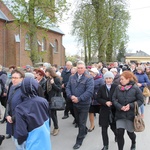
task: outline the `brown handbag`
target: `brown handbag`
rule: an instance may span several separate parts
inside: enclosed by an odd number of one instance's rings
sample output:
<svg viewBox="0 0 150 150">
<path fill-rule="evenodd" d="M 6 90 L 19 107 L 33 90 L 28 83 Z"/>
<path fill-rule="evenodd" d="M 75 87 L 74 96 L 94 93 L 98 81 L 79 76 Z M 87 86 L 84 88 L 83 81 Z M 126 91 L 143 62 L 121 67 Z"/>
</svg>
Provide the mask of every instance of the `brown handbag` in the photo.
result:
<svg viewBox="0 0 150 150">
<path fill-rule="evenodd" d="M 144 123 L 143 119 L 139 113 L 139 110 L 137 102 L 134 102 L 134 111 L 135 115 L 134 120 L 134 131 L 136 132 L 140 132 L 144 131 L 145 127 L 145 123 Z"/>
<path fill-rule="evenodd" d="M 146 85 L 143 90 L 143 95 L 147 97 L 150 97 L 150 91 Z"/>
</svg>

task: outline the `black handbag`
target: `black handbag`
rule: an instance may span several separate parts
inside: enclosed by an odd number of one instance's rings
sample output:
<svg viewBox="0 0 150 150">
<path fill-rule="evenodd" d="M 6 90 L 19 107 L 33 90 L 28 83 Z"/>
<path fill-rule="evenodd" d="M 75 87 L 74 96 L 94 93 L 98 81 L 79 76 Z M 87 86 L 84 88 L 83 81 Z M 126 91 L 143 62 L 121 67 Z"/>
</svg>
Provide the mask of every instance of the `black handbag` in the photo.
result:
<svg viewBox="0 0 150 150">
<path fill-rule="evenodd" d="M 65 109 L 65 105 L 66 103 L 64 98 L 60 96 L 55 96 L 51 98 L 51 110 L 64 110 Z"/>
</svg>

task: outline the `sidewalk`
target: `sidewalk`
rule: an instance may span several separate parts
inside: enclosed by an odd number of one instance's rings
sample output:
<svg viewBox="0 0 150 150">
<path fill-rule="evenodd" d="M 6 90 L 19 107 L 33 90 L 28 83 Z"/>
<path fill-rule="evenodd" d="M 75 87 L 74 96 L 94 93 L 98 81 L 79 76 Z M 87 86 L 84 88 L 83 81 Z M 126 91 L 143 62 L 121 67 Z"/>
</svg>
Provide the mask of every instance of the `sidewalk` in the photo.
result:
<svg viewBox="0 0 150 150">
<path fill-rule="evenodd" d="M 72 148 L 75 143 L 76 138 L 78 130 L 78 128 L 75 128 L 73 124 L 72 125 L 73 119 L 71 115 L 70 114 L 69 118 L 62 120 L 64 119 L 61 119 L 63 115 L 63 111 L 59 111 L 58 113 L 58 117 L 59 123 L 60 133 L 56 136 L 51 136 L 52 150 L 70 150 L 74 149 Z M 101 150 L 103 146 L 102 144 L 101 133 L 101 129 L 98 125 L 98 115 L 97 113 L 95 120 L 95 128 L 92 132 L 88 133 L 82 145 L 79 150 Z M 147 105 L 145 108 L 145 116 L 144 120 L 146 125 L 146 127 L 145 131 L 140 133 L 136 133 L 137 137 L 137 146 L 136 150 L 149 150 L 150 148 L 149 137 L 150 139 L 150 121 L 149 117 L 150 111 L 150 105 Z M 15 147 L 11 139 L 5 139 L 0 147 L 0 150 L 15 150 Z M 109 150 L 117 150 L 117 143 L 115 143 L 114 138 L 114 136 L 110 129 L 109 130 L 109 137 L 110 135 L 109 142 Z M 126 133 L 125 136 L 125 143 L 124 150 L 130 150 L 131 143 Z M 6 123 L 2 124 L 0 124 L 0 134 L 5 134 Z M 88 120 L 87 127 L 89 127 L 89 122 Z M 52 125 L 52 130 L 53 128 L 53 123 Z"/>
</svg>

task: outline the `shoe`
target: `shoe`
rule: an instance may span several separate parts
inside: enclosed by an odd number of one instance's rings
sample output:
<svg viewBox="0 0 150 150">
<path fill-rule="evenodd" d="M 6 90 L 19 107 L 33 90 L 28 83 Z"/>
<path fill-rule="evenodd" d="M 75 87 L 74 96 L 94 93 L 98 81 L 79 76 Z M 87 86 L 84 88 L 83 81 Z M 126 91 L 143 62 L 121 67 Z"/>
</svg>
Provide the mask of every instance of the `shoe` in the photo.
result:
<svg viewBox="0 0 150 150">
<path fill-rule="evenodd" d="M 115 135 L 115 142 L 117 142 L 117 137 Z"/>
<path fill-rule="evenodd" d="M 7 121 L 3 119 L 3 120 L 0 121 L 1 125 L 2 124 Z"/>
<path fill-rule="evenodd" d="M 76 124 L 75 122 L 75 128 L 79 127 L 78 126 L 77 122 Z"/>
<path fill-rule="evenodd" d="M 7 121 L 5 118 L 5 116 L 0 122 L 2 124 Z"/>
<path fill-rule="evenodd" d="M 11 138 L 11 135 L 7 135 L 6 138 L 7 139 Z"/>
<path fill-rule="evenodd" d="M 5 136 L 4 135 L 0 135 L 0 146 L 5 138 Z"/>
<path fill-rule="evenodd" d="M 53 136 L 55 136 L 59 133 L 59 129 L 54 129 L 53 134 Z"/>
<path fill-rule="evenodd" d="M 75 124 L 75 118 L 73 122 L 72 124 Z"/>
<path fill-rule="evenodd" d="M 89 128 L 88 131 L 88 132 L 92 132 L 94 130 L 95 126 L 93 128 Z"/>
<path fill-rule="evenodd" d="M 79 149 L 81 145 L 79 144 L 75 144 L 73 147 L 73 149 Z"/>
<path fill-rule="evenodd" d="M 133 144 L 132 143 L 131 148 L 130 150 L 136 150 L 136 144 Z"/>
<path fill-rule="evenodd" d="M 108 150 L 108 146 L 105 146 L 101 149 L 104 150 Z"/>
<path fill-rule="evenodd" d="M 66 115 L 61 118 L 63 119 L 67 119 L 69 116 Z"/>
<path fill-rule="evenodd" d="M 53 129 L 52 131 L 51 129 L 51 134 L 53 135 L 55 129 Z"/>
</svg>

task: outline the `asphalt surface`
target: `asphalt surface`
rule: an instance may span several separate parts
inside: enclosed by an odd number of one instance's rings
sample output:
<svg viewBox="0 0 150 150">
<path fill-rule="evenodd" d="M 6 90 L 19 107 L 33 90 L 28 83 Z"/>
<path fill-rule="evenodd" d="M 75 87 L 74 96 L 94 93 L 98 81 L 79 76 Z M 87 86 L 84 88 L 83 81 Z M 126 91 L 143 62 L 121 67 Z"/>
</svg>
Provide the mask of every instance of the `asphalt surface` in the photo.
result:
<svg viewBox="0 0 150 150">
<path fill-rule="evenodd" d="M 77 132 L 78 134 L 78 128 L 75 128 L 73 124 L 72 125 L 73 119 L 71 115 L 69 115 L 69 118 L 65 119 L 61 119 L 63 115 L 63 111 L 59 111 L 58 114 L 59 125 L 60 131 L 58 135 L 57 136 L 53 136 L 51 135 L 52 150 L 73 150 L 73 148 L 72 148 L 75 143 Z M 95 129 L 91 132 L 89 132 L 84 140 L 82 145 L 79 150 L 101 150 L 103 146 L 102 142 L 101 133 L 101 129 L 98 125 L 98 113 L 95 118 Z M 145 106 L 145 114 L 144 119 L 146 127 L 144 131 L 145 132 L 137 133 L 136 132 L 137 138 L 136 150 L 150 150 L 150 116 L 149 118 L 150 110 L 150 105 L 146 105 L 148 106 Z M 15 150 L 15 148 L 14 144 L 11 139 L 5 139 L 0 147 L 0 150 Z M 110 129 L 109 130 L 108 132 L 109 136 L 109 150 L 117 150 L 117 144 L 114 140 L 114 136 Z M 125 143 L 124 150 L 130 150 L 131 143 L 129 138 L 125 132 Z M 0 124 L 0 134 L 4 134 L 5 136 L 6 127 L 6 123 L 2 123 L 4 124 Z M 87 127 L 89 127 L 89 120 L 87 123 Z M 52 128 L 53 130 L 53 126 L 52 124 Z"/>
</svg>

